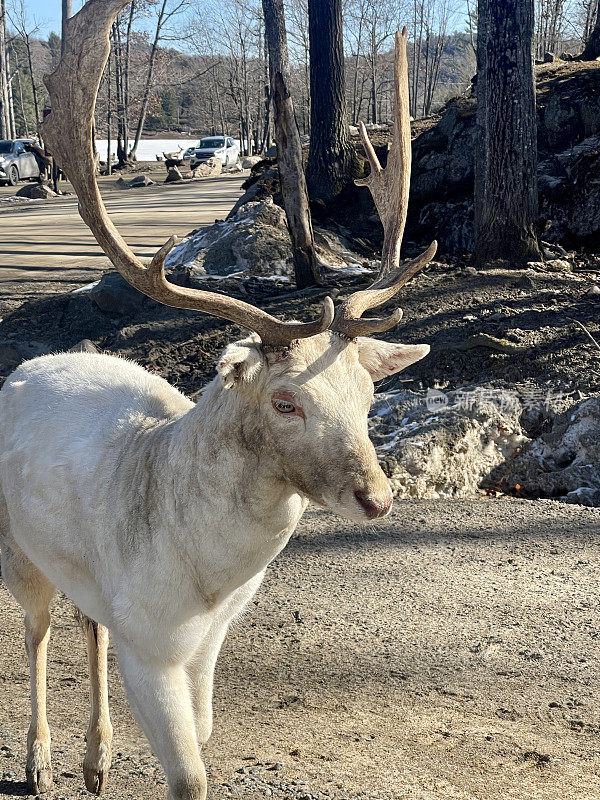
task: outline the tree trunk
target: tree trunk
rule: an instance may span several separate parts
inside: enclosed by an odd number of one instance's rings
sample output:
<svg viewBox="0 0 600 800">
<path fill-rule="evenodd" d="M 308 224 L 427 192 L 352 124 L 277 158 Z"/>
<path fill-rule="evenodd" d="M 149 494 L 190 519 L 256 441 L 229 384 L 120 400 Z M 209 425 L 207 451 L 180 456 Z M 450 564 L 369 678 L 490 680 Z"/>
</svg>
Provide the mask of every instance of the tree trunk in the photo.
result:
<svg viewBox="0 0 600 800">
<path fill-rule="evenodd" d="M 262 0 L 269 57 L 269 69 L 275 121 L 275 134 L 281 190 L 293 249 L 296 283 L 298 288 L 304 288 L 321 282 L 314 246 L 306 183 L 303 170 L 301 144 L 292 101 L 288 88 L 290 74 L 283 0 Z"/>
<path fill-rule="evenodd" d="M 20 70 L 17 74 L 17 80 L 19 96 L 19 100 L 24 127 L 26 137 L 29 138 L 29 128 L 28 121 L 24 104 L 21 77 L 21 73 Z"/>
<path fill-rule="evenodd" d="M 72 0 L 62 0 L 62 17 L 61 40 L 61 54 L 64 53 L 65 42 L 66 32 L 66 25 L 67 21 L 72 15 Z"/>
<path fill-rule="evenodd" d="M 5 0 L 0 0 L 0 137 L 6 139 L 10 138 L 10 125 L 7 58 L 8 54 L 7 48 L 6 29 L 6 5 Z"/>
<path fill-rule="evenodd" d="M 474 262 L 479 265 L 498 259 L 522 263 L 541 260 L 535 229 L 538 213 L 536 119 L 532 58 L 533 0 L 505 0 L 501 5 L 495 0 L 478 0 L 478 22 L 477 139 L 475 165 L 475 243 Z"/>
<path fill-rule="evenodd" d="M 591 61 L 600 57 L 600 7 L 599 5 L 596 15 L 595 22 L 586 43 L 583 51 L 579 57 L 580 60 Z"/>
<path fill-rule="evenodd" d="M 112 146 L 111 137 L 112 115 L 112 94 L 111 83 L 112 79 L 111 74 L 111 67 L 112 55 L 110 51 L 109 52 L 107 63 L 107 162 L 106 175 L 110 176 L 112 173 Z"/>
<path fill-rule="evenodd" d="M 341 0 L 308 0 L 309 18 L 310 72 L 311 116 L 310 144 L 306 178 L 311 200 L 318 199 L 329 202 L 356 177 L 356 155 L 350 141 L 346 106 L 342 33 Z"/>
<path fill-rule="evenodd" d="M 36 130 L 41 145 L 42 139 L 40 132 L 40 119 L 38 97 L 33 68 L 31 46 L 29 35 L 25 33 L 25 40 L 30 78 L 34 105 Z"/>
</svg>

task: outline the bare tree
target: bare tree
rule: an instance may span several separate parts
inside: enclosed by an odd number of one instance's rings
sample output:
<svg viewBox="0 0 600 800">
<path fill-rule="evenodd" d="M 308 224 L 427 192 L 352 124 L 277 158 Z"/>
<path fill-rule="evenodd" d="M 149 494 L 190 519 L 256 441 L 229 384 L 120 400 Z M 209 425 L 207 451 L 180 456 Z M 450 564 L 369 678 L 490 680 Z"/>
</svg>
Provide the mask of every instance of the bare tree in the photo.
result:
<svg viewBox="0 0 600 800">
<path fill-rule="evenodd" d="M 301 144 L 291 96 L 288 88 L 290 77 L 283 0 L 262 0 L 269 57 L 271 88 L 275 112 L 275 135 L 277 146 L 279 173 L 285 211 L 293 247 L 296 284 L 300 289 L 321 282 L 315 251 L 306 184 L 303 169 Z"/>
<path fill-rule="evenodd" d="M 30 27 L 27 17 L 24 0 L 20 0 L 18 6 L 13 6 L 10 19 L 12 26 L 24 44 L 27 62 L 27 71 L 29 75 L 34 108 L 36 132 L 41 141 L 40 130 L 40 122 L 41 124 L 39 93 L 34 68 L 32 52 L 32 38 L 36 36 L 38 29 L 37 25 Z M 22 97 L 22 86 L 19 72 L 19 89 Z"/>
<path fill-rule="evenodd" d="M 533 0 L 505 0 L 501 5 L 495 0 L 479 0 L 478 11 L 477 151 L 475 161 L 475 263 L 481 265 L 497 259 L 519 262 L 536 261 L 541 259 L 535 228 L 538 213 L 536 119 L 531 48 L 533 29 Z"/>
<path fill-rule="evenodd" d="M 160 4 L 156 21 L 156 25 L 149 58 L 140 111 L 133 144 L 129 153 L 129 157 L 134 158 L 141 138 L 146 120 L 154 76 L 154 72 L 159 48 L 159 44 L 164 33 L 165 28 L 171 20 L 185 8 L 186 0 L 180 0 L 173 7 L 169 8 L 169 0 L 163 0 Z"/>
<path fill-rule="evenodd" d="M 14 111 L 12 103 L 12 95 L 10 89 L 10 81 L 9 54 L 7 36 L 7 21 L 6 0 L 0 0 L 0 137 L 5 138 L 14 138 L 15 134 L 14 127 Z"/>
</svg>

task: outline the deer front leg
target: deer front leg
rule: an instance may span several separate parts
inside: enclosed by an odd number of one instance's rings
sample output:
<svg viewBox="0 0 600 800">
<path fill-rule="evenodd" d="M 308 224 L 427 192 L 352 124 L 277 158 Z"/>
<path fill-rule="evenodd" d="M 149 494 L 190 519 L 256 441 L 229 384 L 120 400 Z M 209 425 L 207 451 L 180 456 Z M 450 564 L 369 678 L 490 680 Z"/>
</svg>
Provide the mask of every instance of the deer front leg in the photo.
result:
<svg viewBox="0 0 600 800">
<path fill-rule="evenodd" d="M 87 790 L 93 794 L 100 795 L 105 785 L 111 763 L 112 727 L 109 714 L 107 672 L 107 654 L 109 639 L 108 629 L 86 617 L 82 617 L 82 624 L 86 635 L 90 683 L 90 716 L 88 729 L 86 735 L 86 752 L 83 764 L 84 779 Z"/>
<path fill-rule="evenodd" d="M 206 744 L 212 732 L 213 718 L 212 702 L 214 673 L 216 661 L 226 634 L 227 626 L 223 624 L 222 629 L 211 631 L 209 636 L 198 648 L 193 658 L 186 666 L 190 684 L 197 737 L 200 744 Z"/>
<path fill-rule="evenodd" d="M 127 645 L 116 643 L 122 673 L 129 700 L 134 714 L 166 774 L 169 788 L 168 800 L 206 800 L 206 774 L 200 755 L 195 729 L 192 703 L 186 670 L 184 665 L 142 658 Z"/>
<path fill-rule="evenodd" d="M 52 784 L 52 775 L 50 745 L 50 733 L 46 715 L 46 673 L 47 649 L 50 632 L 50 605 L 55 589 L 49 582 L 26 557 L 18 547 L 2 540 L 2 577 L 7 587 L 26 612 L 25 621 L 25 643 L 29 662 L 31 693 L 31 719 L 27 737 L 26 781 L 30 794 L 37 795 L 50 791 Z"/>
</svg>

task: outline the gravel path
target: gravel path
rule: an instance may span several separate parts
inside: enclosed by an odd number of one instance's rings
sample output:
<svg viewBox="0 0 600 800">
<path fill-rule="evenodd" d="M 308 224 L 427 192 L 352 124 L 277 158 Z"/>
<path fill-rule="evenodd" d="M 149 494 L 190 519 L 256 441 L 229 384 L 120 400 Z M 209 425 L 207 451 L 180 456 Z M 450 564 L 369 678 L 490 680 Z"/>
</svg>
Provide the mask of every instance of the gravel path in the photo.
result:
<svg viewBox="0 0 600 800">
<path fill-rule="evenodd" d="M 209 797 L 361 798 L 405 800 L 595 800 L 600 797 L 599 587 L 600 509 L 506 500 L 397 503 L 391 517 L 369 528 L 348 523 L 321 511 L 308 512 L 295 538 L 272 566 L 254 604 L 230 633 L 217 668 L 214 734 L 204 753 L 210 776 Z M 49 669 L 49 707 L 56 781 L 53 799 L 86 797 L 80 772 L 86 724 L 87 688 L 83 643 L 67 601 L 56 600 Z M 4 587 L 0 589 L 0 797 L 22 796 L 29 688 L 20 611 Z M 106 793 L 107 800 L 165 797 L 164 776 L 128 710 L 114 657 L 110 657 L 110 683 L 115 758 Z"/>
</svg>

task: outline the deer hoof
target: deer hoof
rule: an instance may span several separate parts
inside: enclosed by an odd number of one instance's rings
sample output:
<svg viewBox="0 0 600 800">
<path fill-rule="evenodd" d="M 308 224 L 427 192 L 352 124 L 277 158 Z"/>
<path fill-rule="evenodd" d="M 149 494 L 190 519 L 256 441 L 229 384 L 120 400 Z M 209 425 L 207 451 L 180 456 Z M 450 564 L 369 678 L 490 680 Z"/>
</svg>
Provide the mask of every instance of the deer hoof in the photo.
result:
<svg viewBox="0 0 600 800">
<path fill-rule="evenodd" d="M 30 794 L 36 795 L 48 792 L 52 786 L 52 773 L 49 740 L 37 739 L 28 745 L 28 755 L 26 769 L 26 782 Z"/>
<path fill-rule="evenodd" d="M 99 796 L 101 794 L 105 786 L 108 774 L 108 771 L 100 770 L 84 766 L 83 772 L 86 789 L 92 794 Z"/>
<path fill-rule="evenodd" d="M 51 767 L 41 768 L 42 769 L 30 768 L 26 768 L 26 781 L 29 794 L 36 796 L 42 794 L 49 792 L 52 787 L 52 771 Z"/>
</svg>

